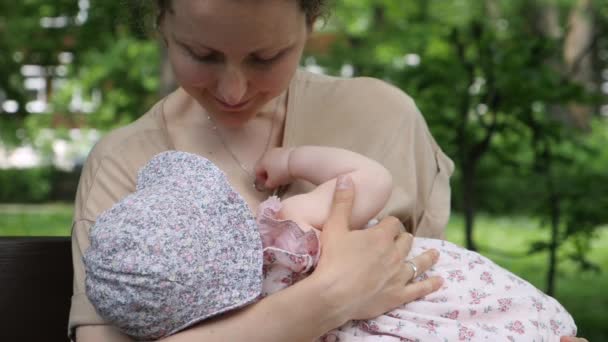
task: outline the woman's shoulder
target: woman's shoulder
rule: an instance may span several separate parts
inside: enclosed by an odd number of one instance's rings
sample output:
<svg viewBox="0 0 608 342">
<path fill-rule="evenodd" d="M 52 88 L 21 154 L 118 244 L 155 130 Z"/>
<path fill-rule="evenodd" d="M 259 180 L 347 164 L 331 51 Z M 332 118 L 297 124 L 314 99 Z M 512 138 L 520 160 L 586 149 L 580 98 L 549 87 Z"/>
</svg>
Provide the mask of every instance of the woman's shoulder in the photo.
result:
<svg viewBox="0 0 608 342">
<path fill-rule="evenodd" d="M 392 96 L 405 97 L 410 98 L 403 91 L 386 81 L 376 78 L 367 76 L 345 77 L 334 76 L 325 74 L 308 71 L 303 69 L 298 69 L 296 76 L 296 81 L 302 83 L 314 84 L 315 87 L 324 84 L 326 86 L 352 92 L 371 91 L 380 93 L 386 96 Z"/>
<path fill-rule="evenodd" d="M 155 155 L 171 148 L 160 120 L 159 102 L 137 120 L 125 126 L 115 129 L 104 135 L 102 139 L 98 141 L 91 151 L 82 170 L 76 201 L 76 217 L 95 217 L 100 212 L 106 209 L 114 202 L 134 190 L 137 173 L 142 166 Z"/>
<path fill-rule="evenodd" d="M 91 151 L 88 159 L 94 161 L 101 161 L 105 159 L 125 160 L 137 158 L 148 155 L 153 152 L 165 150 L 169 148 L 169 143 L 167 138 L 166 131 L 163 127 L 161 113 L 162 101 L 159 101 L 143 115 L 131 123 L 114 129 L 104 135 L 95 145 Z"/>
<path fill-rule="evenodd" d="M 413 118 L 419 116 L 420 114 L 412 98 L 402 90 L 386 81 L 371 77 L 358 77 L 348 78 L 325 75 L 299 70 L 296 79 L 298 84 L 300 100 L 308 106 L 312 106 L 324 112 L 331 108 L 333 115 L 342 113 L 351 117 L 367 117 L 372 116 L 376 118 L 380 115 L 385 118 L 391 118 L 400 121 L 407 117 Z"/>
<path fill-rule="evenodd" d="M 316 122 L 325 122 L 329 120 L 339 122 L 356 122 L 360 124 L 352 127 L 365 127 L 382 131 L 393 130 L 398 127 L 413 126 L 424 120 L 422 116 L 411 97 L 402 90 L 386 81 L 370 77 L 364 77 L 344 78 L 318 74 L 305 71 L 299 71 L 296 80 L 296 104 L 300 124 L 307 121 Z"/>
</svg>

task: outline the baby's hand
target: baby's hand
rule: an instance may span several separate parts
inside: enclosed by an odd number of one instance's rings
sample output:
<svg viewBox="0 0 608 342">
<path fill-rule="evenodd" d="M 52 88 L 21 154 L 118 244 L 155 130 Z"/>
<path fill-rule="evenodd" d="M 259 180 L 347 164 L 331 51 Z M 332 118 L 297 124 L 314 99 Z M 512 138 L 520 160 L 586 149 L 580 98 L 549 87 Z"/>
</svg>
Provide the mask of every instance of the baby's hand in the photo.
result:
<svg viewBox="0 0 608 342">
<path fill-rule="evenodd" d="M 292 177 L 289 171 L 289 155 L 294 148 L 272 148 L 265 153 L 257 164 L 255 168 L 256 179 L 255 183 L 256 187 L 259 191 L 264 191 L 268 189 L 273 189 L 283 185 L 289 184 L 292 180 Z"/>
</svg>

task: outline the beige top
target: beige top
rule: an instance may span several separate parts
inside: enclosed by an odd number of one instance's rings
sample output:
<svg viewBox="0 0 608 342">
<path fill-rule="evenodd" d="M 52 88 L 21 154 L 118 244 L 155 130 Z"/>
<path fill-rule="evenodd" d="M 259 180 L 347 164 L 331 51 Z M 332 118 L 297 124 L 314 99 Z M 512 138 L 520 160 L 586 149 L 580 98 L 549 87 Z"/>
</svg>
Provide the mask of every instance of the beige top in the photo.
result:
<svg viewBox="0 0 608 342">
<path fill-rule="evenodd" d="M 410 232 L 418 236 L 442 238 L 450 210 L 450 195 L 449 178 L 453 170 L 453 163 L 440 149 L 431 135 L 425 122 L 412 100 L 400 90 L 381 81 L 369 78 L 343 79 L 314 74 L 299 70 L 295 75 L 290 85 L 283 140 L 283 146 L 314 145 L 335 146 L 355 151 L 379 161 L 392 173 L 394 180 L 393 194 L 380 216 L 392 215 L 398 217 Z M 137 171 L 155 155 L 166 150 L 175 149 L 162 114 L 163 102 L 159 102 L 138 120 L 105 136 L 92 150 L 82 172 L 76 198 L 72 235 L 72 248 L 74 267 L 74 290 L 69 322 L 70 334 L 76 326 L 104 324 L 86 297 L 84 285 L 85 274 L 82 257 L 89 244 L 89 230 L 99 214 L 130 193 L 134 192 Z M 296 181 L 282 197 L 288 197 L 310 189 L 310 185 Z M 188 149 L 181 140 L 179 149 Z"/>
</svg>

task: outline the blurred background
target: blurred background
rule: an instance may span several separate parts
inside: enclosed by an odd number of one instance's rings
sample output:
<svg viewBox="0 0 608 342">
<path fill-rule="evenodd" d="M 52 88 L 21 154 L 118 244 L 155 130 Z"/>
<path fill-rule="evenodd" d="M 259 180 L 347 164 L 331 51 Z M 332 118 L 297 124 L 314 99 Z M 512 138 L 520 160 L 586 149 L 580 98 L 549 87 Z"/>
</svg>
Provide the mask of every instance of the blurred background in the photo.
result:
<svg viewBox="0 0 608 342">
<path fill-rule="evenodd" d="M 592 341 L 608 341 L 608 131 L 608 0 L 334 0 L 330 15 L 316 28 L 301 64 L 310 71 L 346 77 L 375 76 L 396 85 L 414 98 L 440 145 L 457 165 L 453 180 L 453 214 L 446 232 L 449 240 L 478 251 L 560 300 L 576 319 L 581 335 Z M 108 130 L 129 123 L 175 87 L 163 46 L 153 27 L 154 18 L 149 0 L 31 0 L 0 3 L 0 236 L 66 236 L 70 234 L 72 204 L 81 167 L 91 147 Z"/>
</svg>

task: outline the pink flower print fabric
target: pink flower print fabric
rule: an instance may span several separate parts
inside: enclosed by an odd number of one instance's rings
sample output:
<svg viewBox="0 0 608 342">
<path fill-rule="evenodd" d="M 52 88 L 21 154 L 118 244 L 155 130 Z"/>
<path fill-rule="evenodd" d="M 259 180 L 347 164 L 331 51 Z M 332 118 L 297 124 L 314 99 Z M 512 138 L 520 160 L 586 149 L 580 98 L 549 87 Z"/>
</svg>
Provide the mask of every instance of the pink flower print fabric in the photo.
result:
<svg viewBox="0 0 608 342">
<path fill-rule="evenodd" d="M 166 337 L 209 318 L 251 304 L 259 298 L 262 288 L 262 243 L 256 221 L 245 201 L 231 186 L 225 174 L 210 161 L 200 156 L 184 152 L 166 151 L 155 156 L 139 171 L 136 191 L 122 199 L 98 217 L 90 232 L 91 245 L 86 251 L 83 259 L 86 271 L 86 293 L 96 310 L 104 320 L 137 340 L 154 340 Z"/>
<path fill-rule="evenodd" d="M 558 342 L 561 336 L 575 336 L 577 329 L 572 317 L 556 300 L 546 295 L 532 285 L 480 255 L 446 241 L 422 238 L 415 238 L 408 259 L 432 248 L 438 249 L 441 254 L 439 261 L 433 268 L 416 278 L 414 282 L 433 276 L 441 276 L 446 281 L 441 289 L 425 297 L 369 320 L 352 321 L 322 336 L 318 341 L 483 341 L 513 341 Z M 319 242 L 315 234 L 277 232 L 273 229 L 299 229 L 295 223 L 275 219 L 280 209 L 280 202 L 275 198 L 262 203 L 258 217 L 264 251 L 264 269 L 263 294 L 268 295 L 295 283 L 310 273 L 318 261 Z M 277 243 L 277 235 L 290 240 Z M 281 249 L 277 245 L 290 246 L 291 250 Z"/>
<path fill-rule="evenodd" d="M 320 250 L 319 241 L 314 231 L 304 232 L 295 222 L 288 220 L 282 220 L 277 217 L 281 207 L 280 201 L 275 195 L 260 204 L 258 208 L 257 223 L 262 238 L 264 259 L 263 266 L 263 275 L 262 296 L 267 296 L 295 283 L 309 274 L 317 263 Z"/>
</svg>

